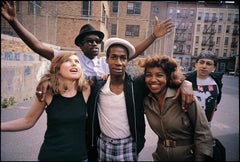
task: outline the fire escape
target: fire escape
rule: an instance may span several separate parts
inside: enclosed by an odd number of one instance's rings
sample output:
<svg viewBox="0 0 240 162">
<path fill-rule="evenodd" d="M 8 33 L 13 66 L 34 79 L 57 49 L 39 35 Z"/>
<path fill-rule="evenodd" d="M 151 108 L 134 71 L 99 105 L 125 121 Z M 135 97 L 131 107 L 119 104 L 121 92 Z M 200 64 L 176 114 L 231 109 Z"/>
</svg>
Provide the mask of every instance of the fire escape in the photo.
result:
<svg viewBox="0 0 240 162">
<path fill-rule="evenodd" d="M 213 41 L 214 39 L 214 35 L 216 32 L 215 28 L 215 24 L 217 21 L 217 20 L 216 16 L 213 16 L 211 20 L 208 16 L 206 16 L 204 21 L 205 23 L 204 29 L 203 31 L 203 35 L 202 46 L 207 48 L 208 50 L 212 50 L 214 45 L 215 45 L 215 42 Z M 204 39 L 205 38 L 207 39 Z"/>
<path fill-rule="evenodd" d="M 177 25 L 176 30 L 174 41 L 174 54 L 183 54 L 181 55 L 185 54 L 185 46 L 184 48 L 186 41 L 186 35 L 187 27 L 185 21 L 186 23 L 186 19 L 187 17 L 188 16 L 184 15 L 183 16 L 177 15 L 177 18 L 182 18 L 179 24 Z"/>
</svg>

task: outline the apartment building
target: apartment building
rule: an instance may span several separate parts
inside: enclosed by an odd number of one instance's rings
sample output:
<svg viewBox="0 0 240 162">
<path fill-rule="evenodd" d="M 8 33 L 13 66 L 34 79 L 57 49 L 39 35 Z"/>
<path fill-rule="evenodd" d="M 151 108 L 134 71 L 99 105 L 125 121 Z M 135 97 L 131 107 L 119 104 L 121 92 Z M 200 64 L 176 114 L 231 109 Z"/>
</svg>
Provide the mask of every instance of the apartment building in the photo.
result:
<svg viewBox="0 0 240 162">
<path fill-rule="evenodd" d="M 234 3 L 227 3 L 226 4 L 224 0 L 222 3 L 209 3 L 204 2 L 198 3 L 195 29 L 194 42 L 194 47 L 192 55 L 192 61 L 194 62 L 196 57 L 200 52 L 202 50 L 212 50 L 218 57 L 219 61 L 217 71 L 226 72 L 235 71 L 239 71 L 239 59 L 238 61 L 239 55 L 239 10 L 238 6 Z"/>
<path fill-rule="evenodd" d="M 16 1 L 17 15 L 20 22 L 41 41 L 47 43 L 59 46 L 63 49 L 80 50 L 74 43 L 74 39 L 78 34 L 82 25 L 89 23 L 99 30 L 104 31 L 105 37 L 101 46 L 101 54 L 104 54 L 104 42 L 107 38 L 114 37 L 119 37 L 128 40 L 135 46 L 151 35 L 154 23 L 154 16 L 158 16 L 160 21 L 164 20 L 170 16 L 175 23 L 175 30 L 163 37 L 156 40 L 140 57 L 144 57 L 148 55 L 161 54 L 166 54 L 177 59 L 184 71 L 192 70 L 195 59 L 201 50 L 207 49 L 212 50 L 218 55 L 220 61 L 216 70 L 225 72 L 232 71 L 238 71 L 239 67 L 239 14 L 238 3 L 230 4 L 225 1 L 198 1 L 194 2 L 174 1 Z M 1 33 L 17 36 L 10 26 L 1 17 Z"/>
</svg>

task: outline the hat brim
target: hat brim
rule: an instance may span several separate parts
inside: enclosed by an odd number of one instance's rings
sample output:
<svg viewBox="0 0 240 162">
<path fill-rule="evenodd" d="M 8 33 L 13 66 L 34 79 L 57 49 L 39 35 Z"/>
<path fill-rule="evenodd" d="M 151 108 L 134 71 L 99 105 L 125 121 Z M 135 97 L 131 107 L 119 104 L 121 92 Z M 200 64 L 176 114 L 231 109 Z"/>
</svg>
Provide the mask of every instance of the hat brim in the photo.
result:
<svg viewBox="0 0 240 162">
<path fill-rule="evenodd" d="M 104 33 L 103 33 L 100 31 L 88 31 L 90 32 L 86 32 L 78 35 L 75 39 L 75 45 L 79 46 L 77 45 L 80 45 L 78 44 L 82 42 L 85 36 L 92 34 L 96 35 L 101 39 L 105 38 L 104 37 Z"/>
<path fill-rule="evenodd" d="M 135 48 L 131 43 L 126 40 L 119 38 L 110 38 L 107 40 L 106 41 L 104 45 L 104 48 L 107 52 L 107 50 L 111 45 L 115 44 L 119 44 L 127 48 L 129 52 L 129 58 L 133 56 L 135 53 Z"/>
</svg>

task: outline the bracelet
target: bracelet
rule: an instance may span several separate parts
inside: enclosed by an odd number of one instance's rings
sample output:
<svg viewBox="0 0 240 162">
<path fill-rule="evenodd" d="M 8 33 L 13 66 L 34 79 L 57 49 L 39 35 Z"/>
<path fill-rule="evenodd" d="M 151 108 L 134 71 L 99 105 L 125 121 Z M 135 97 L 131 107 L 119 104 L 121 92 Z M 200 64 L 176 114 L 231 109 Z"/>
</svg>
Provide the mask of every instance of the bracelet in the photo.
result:
<svg viewBox="0 0 240 162">
<path fill-rule="evenodd" d="M 157 38 L 154 34 L 153 32 L 151 35 L 153 39 L 156 39 Z"/>
</svg>

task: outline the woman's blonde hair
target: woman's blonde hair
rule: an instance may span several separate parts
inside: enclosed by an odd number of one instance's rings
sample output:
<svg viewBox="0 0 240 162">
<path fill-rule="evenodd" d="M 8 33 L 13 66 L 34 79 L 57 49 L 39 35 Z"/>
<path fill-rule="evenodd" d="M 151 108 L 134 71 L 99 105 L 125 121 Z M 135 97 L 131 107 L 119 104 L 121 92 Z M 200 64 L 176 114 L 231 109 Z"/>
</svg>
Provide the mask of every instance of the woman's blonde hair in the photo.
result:
<svg viewBox="0 0 240 162">
<path fill-rule="evenodd" d="M 75 52 L 63 51 L 65 52 L 61 52 L 56 56 L 52 59 L 49 71 L 42 77 L 40 82 L 42 81 L 46 81 L 46 80 L 50 81 L 47 91 L 48 92 L 53 95 L 57 94 L 61 94 L 62 92 L 66 91 L 68 87 L 65 84 L 60 73 L 59 74 L 61 64 L 67 60 L 70 56 L 75 55 L 77 56 L 77 53 Z M 81 91 L 87 88 L 87 85 L 89 85 L 89 81 L 85 79 L 84 75 L 82 70 L 79 70 L 80 76 L 77 80 L 76 78 L 75 87 L 78 91 Z"/>
</svg>

